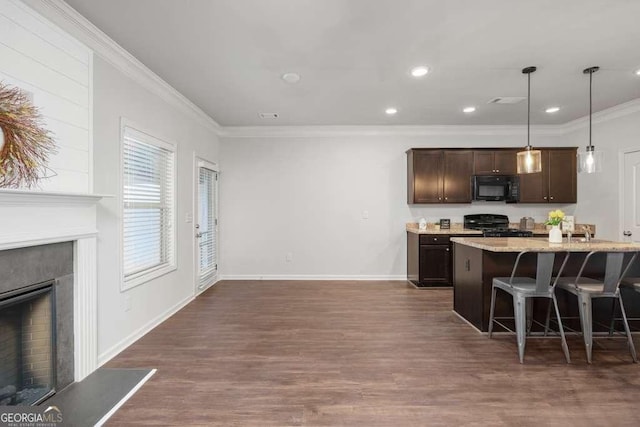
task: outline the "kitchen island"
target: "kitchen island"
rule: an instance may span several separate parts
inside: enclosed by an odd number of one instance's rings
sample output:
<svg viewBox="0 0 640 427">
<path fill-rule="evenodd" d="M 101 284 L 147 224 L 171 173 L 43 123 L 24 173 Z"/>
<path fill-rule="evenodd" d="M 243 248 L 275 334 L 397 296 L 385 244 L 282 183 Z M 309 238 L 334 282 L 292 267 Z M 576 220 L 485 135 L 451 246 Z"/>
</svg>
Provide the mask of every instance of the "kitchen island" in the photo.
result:
<svg viewBox="0 0 640 427">
<path fill-rule="evenodd" d="M 439 225 L 434 223 L 428 223 L 424 229 L 420 229 L 417 223 L 406 223 L 407 239 L 407 279 L 418 288 L 425 289 L 430 287 L 453 286 L 453 247 L 450 239 L 454 237 L 480 237 L 484 234 L 482 229 L 465 228 L 464 223 L 456 223 L 450 224 L 450 228 L 441 229 Z M 525 230 L 536 236 L 548 236 L 548 231 L 543 224 L 537 224 L 532 230 Z M 576 230 L 588 228 L 591 234 L 595 234 L 595 224 L 576 224 Z M 502 227 L 515 230 L 519 224 L 511 223 L 507 222 L 493 225 L 497 227 Z M 486 214 L 485 217 L 495 217 L 496 215 Z M 476 214 L 469 217 L 476 217 Z M 506 220 L 506 216 L 501 216 Z"/>
<path fill-rule="evenodd" d="M 588 242 L 579 242 L 552 244 L 545 238 L 511 238 L 455 237 L 450 239 L 453 245 L 453 267 L 454 311 L 479 330 L 486 332 L 488 328 L 492 280 L 495 276 L 510 276 L 514 262 L 519 252 L 527 250 L 552 252 L 561 251 L 570 251 L 570 256 L 563 275 L 576 276 L 587 253 L 594 251 L 628 252 L 630 258 L 633 252 L 640 251 L 640 245 L 632 243 L 595 240 Z M 573 296 L 565 292 L 558 292 L 558 302 L 563 316 L 577 316 L 577 302 Z M 495 307 L 497 317 L 513 317 L 512 299 L 505 293 L 499 291 Z M 610 300 L 594 301 L 594 320 L 608 324 L 612 309 Z M 623 294 L 627 314 L 631 317 L 640 317 L 640 300 L 637 293 Z M 593 258 L 584 275 L 600 278 L 604 272 L 604 255 Z M 530 257 L 523 257 L 518 270 L 518 275 L 535 277 L 535 257 L 532 253 Z M 534 307 L 534 319 L 544 322 L 546 314 L 547 301 L 541 301 Z M 636 261 L 629 274 L 634 276 L 640 274 L 640 262 Z M 555 260 L 554 273 L 559 270 L 561 260 Z M 569 321 L 569 326 L 579 329 L 579 323 Z"/>
</svg>

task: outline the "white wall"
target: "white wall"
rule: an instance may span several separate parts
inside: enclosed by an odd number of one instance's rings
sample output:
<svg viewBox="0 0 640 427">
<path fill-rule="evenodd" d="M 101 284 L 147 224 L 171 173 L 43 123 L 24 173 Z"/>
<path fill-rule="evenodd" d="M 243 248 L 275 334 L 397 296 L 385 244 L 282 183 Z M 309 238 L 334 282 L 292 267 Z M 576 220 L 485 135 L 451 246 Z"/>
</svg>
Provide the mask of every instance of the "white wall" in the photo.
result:
<svg viewBox="0 0 640 427">
<path fill-rule="evenodd" d="M 556 205 L 544 204 L 510 205 L 487 202 L 457 205 L 406 205 L 406 150 L 413 147 L 522 147 L 526 142 L 526 135 L 476 135 L 460 134 L 422 137 L 390 136 L 302 137 L 225 137 L 222 142 L 221 157 L 224 167 L 221 179 L 221 272 L 224 278 L 331 278 L 406 278 L 406 248 L 405 223 L 424 217 L 431 222 L 448 217 L 454 222 L 462 222 L 463 215 L 471 213 L 501 213 L 509 215 L 511 222 L 517 222 L 523 216 L 531 216 L 543 222 L 552 206 L 573 214 L 576 205 Z M 531 141 L 538 146 L 571 146 L 567 141 L 556 136 L 534 135 Z M 291 262 L 286 261 L 287 252 L 294 256 Z M 362 219 L 363 211 L 368 211 L 369 219 Z"/>
<path fill-rule="evenodd" d="M 98 242 L 99 360 L 104 361 L 118 352 L 168 313 L 193 297 L 195 288 L 193 248 L 193 224 L 185 221 L 188 214 L 193 215 L 194 173 L 194 153 L 212 162 L 218 163 L 218 140 L 214 132 L 192 116 L 165 101 L 147 90 L 102 59 L 97 56 L 94 61 L 94 100 L 95 192 L 118 196 L 103 200 L 98 211 L 99 238 Z M 118 251 L 121 217 L 119 201 L 121 194 L 119 173 L 120 151 L 120 117 L 126 118 L 158 138 L 177 144 L 177 270 L 159 278 L 123 292 L 120 287 L 120 257 Z M 126 310 L 126 298 L 130 298 L 130 310 Z"/>
<path fill-rule="evenodd" d="M 91 191 L 91 143 L 90 139 L 91 125 L 91 69 L 92 51 L 20 2 L 11 0 L 0 0 L 0 82 L 19 87 L 32 93 L 34 104 L 41 109 L 45 128 L 52 132 L 57 146 L 57 153 L 50 158 L 48 178 L 40 181 L 39 186 L 41 190 L 85 193 Z"/>
<path fill-rule="evenodd" d="M 575 212 L 577 221 L 584 223 L 597 223 L 597 233 L 600 238 L 616 240 L 623 240 L 619 213 L 620 195 L 620 181 L 619 172 L 623 165 L 620 162 L 620 156 L 623 151 L 631 149 L 640 150 L 640 111 L 636 111 L 640 102 L 636 101 L 629 104 L 629 109 L 636 109 L 633 113 L 620 116 L 614 115 L 594 120 L 592 142 L 596 150 L 603 151 L 604 159 L 602 172 L 595 174 L 579 174 L 578 187 L 578 203 Z M 564 140 L 567 144 L 580 147 L 579 151 L 583 152 L 588 144 L 588 127 L 584 126 L 587 123 L 580 123 L 583 125 L 580 129 L 571 131 L 565 135 Z"/>
</svg>

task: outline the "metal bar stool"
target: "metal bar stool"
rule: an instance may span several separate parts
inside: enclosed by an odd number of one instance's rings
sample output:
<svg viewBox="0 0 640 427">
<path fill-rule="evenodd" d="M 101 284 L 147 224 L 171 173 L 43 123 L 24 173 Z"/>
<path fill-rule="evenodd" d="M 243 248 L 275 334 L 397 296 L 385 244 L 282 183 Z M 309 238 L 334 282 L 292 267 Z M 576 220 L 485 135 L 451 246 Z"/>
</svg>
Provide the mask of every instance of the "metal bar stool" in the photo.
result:
<svg viewBox="0 0 640 427">
<path fill-rule="evenodd" d="M 518 254 L 510 277 L 495 277 L 492 281 L 492 292 L 488 336 L 492 338 L 493 324 L 496 323 L 508 330 L 506 326 L 499 322 L 500 318 L 494 317 L 496 295 L 499 288 L 513 296 L 514 316 L 520 364 L 524 362 L 524 356 L 527 331 L 530 329 L 531 324 L 532 306 L 533 298 L 548 298 L 553 302 L 559 326 L 563 352 L 568 363 L 570 363 L 570 355 L 561 321 L 557 302 L 554 290 L 569 257 L 569 253 L 565 251 L 559 252 L 547 252 L 523 251 Z M 516 273 L 522 256 L 529 252 L 537 253 L 536 278 L 517 276 Z M 564 258 L 555 280 L 551 283 L 553 269 L 557 253 L 565 253 Z M 545 325 L 545 335 L 547 328 Z"/>
<path fill-rule="evenodd" d="M 634 363 L 637 362 L 637 357 L 619 288 L 620 283 L 639 254 L 635 252 L 625 267 L 624 260 L 625 252 L 592 251 L 588 253 L 580 268 L 577 276 L 560 278 L 557 287 L 577 296 L 584 344 L 588 363 L 592 363 L 593 324 L 592 299 L 599 298 L 612 298 L 619 303 L 630 352 Z M 583 276 L 586 267 L 592 257 L 599 253 L 606 253 L 605 277 L 601 280 Z"/>
<path fill-rule="evenodd" d="M 624 277 L 621 281 L 619 286 L 620 290 L 626 289 L 640 293 L 640 277 Z M 610 335 L 612 335 L 614 331 L 615 322 L 623 319 L 621 318 L 615 317 L 617 305 L 614 304 L 613 311 L 612 319 L 610 327 Z M 640 320 L 640 318 L 627 317 L 627 321 L 636 321 Z"/>
</svg>

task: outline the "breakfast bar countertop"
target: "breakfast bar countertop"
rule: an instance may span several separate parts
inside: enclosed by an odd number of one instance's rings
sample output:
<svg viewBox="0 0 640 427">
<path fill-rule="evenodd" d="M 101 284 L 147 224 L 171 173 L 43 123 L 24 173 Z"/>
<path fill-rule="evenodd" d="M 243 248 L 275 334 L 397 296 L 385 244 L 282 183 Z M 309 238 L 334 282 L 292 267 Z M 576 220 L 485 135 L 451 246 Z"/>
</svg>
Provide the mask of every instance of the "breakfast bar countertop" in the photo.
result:
<svg viewBox="0 0 640 427">
<path fill-rule="evenodd" d="M 640 244 L 631 242 L 622 242 L 593 239 L 589 242 L 582 242 L 577 238 L 572 239 L 572 243 L 567 243 L 566 240 L 561 243 L 549 243 L 547 238 L 541 237 L 495 237 L 452 237 L 452 242 L 492 252 L 519 252 L 529 250 L 533 251 L 552 252 L 560 251 L 579 252 L 601 251 L 620 252 L 629 252 L 640 251 Z"/>
</svg>

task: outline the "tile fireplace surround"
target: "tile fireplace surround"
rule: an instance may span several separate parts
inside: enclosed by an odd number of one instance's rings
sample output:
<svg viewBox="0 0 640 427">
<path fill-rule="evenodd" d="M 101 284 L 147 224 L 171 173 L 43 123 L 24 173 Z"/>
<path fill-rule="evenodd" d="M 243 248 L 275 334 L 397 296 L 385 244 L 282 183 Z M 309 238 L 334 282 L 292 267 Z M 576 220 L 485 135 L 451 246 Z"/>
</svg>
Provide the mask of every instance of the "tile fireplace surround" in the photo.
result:
<svg viewBox="0 0 640 427">
<path fill-rule="evenodd" d="M 96 218 L 96 205 L 103 196 L 83 194 L 54 193 L 1 189 L 0 194 L 0 251 L 63 242 L 73 242 L 73 275 L 74 361 L 73 376 L 75 381 L 80 381 L 97 369 L 97 299 L 96 246 L 97 233 Z"/>
</svg>

